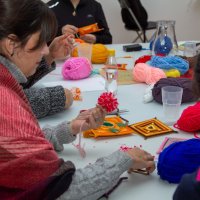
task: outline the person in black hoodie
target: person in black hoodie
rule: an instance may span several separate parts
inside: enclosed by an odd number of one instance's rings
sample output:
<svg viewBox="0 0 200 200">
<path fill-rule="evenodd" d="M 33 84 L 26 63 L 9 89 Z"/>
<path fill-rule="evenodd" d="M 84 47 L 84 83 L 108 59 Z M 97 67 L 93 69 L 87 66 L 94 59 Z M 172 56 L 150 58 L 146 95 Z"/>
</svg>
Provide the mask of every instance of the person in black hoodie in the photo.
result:
<svg viewBox="0 0 200 200">
<path fill-rule="evenodd" d="M 200 170 L 197 171 L 191 174 L 188 174 L 184 175 L 181 181 L 174 194 L 173 199 L 174 200 L 199 200 L 200 198 Z"/>
<path fill-rule="evenodd" d="M 102 7 L 100 3 L 94 0 L 52 0 L 48 2 L 49 8 L 51 8 L 54 12 L 57 18 L 58 26 L 58 30 L 57 35 L 60 35 L 65 33 L 74 34 L 77 36 L 78 28 L 96 23 L 98 23 L 98 27 L 103 30 L 100 31 L 95 33 L 90 34 L 86 34 L 79 37 L 82 39 L 86 42 L 90 43 L 94 43 L 111 44 L 112 42 L 112 36 L 109 30 L 105 16 Z"/>
</svg>

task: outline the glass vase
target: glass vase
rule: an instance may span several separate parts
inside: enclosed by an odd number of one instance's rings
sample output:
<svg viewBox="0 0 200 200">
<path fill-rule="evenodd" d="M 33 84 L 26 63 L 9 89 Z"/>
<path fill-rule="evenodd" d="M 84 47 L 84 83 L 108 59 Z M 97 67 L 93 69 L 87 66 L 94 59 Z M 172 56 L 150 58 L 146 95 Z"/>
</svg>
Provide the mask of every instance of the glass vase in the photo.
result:
<svg viewBox="0 0 200 200">
<path fill-rule="evenodd" d="M 155 38 L 152 42 L 151 47 L 152 51 L 152 55 L 158 55 L 162 56 L 173 55 L 177 55 L 178 53 L 178 46 L 175 31 L 175 21 L 158 21 L 156 34 Z"/>
</svg>

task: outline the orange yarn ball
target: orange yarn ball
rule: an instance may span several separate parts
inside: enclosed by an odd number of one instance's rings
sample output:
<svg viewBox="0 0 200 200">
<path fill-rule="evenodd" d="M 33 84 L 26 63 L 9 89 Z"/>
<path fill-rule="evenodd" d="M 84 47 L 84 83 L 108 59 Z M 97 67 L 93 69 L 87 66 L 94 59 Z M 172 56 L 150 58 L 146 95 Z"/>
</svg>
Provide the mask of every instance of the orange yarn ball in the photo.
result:
<svg viewBox="0 0 200 200">
<path fill-rule="evenodd" d="M 104 64 L 106 62 L 108 55 L 108 50 L 105 45 L 101 44 L 93 44 L 92 47 L 92 53 L 91 62 L 94 64 Z M 72 53 L 72 57 L 78 57 L 78 52 L 77 47 L 75 48 L 74 49 Z"/>
<path fill-rule="evenodd" d="M 92 53 L 92 63 L 95 64 L 104 64 L 106 62 L 108 55 L 108 50 L 106 46 L 102 44 L 93 44 Z"/>
<path fill-rule="evenodd" d="M 162 69 L 152 67 L 144 63 L 137 63 L 133 68 L 133 77 L 135 81 L 139 82 L 143 82 L 147 84 L 153 84 L 160 80 L 162 78 L 166 78 L 166 76 L 163 70 L 160 70 Z"/>
</svg>

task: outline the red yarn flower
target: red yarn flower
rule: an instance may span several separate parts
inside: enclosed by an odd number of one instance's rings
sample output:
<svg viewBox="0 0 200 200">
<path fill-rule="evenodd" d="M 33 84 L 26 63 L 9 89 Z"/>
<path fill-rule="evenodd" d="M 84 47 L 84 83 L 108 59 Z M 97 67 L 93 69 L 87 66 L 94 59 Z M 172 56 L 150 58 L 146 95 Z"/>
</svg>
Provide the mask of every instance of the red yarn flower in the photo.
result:
<svg viewBox="0 0 200 200">
<path fill-rule="evenodd" d="M 113 94 L 114 93 L 109 92 L 105 92 L 103 93 L 102 93 L 98 99 L 98 104 L 108 112 L 111 112 L 115 110 L 116 108 L 117 110 L 118 104 L 117 100 Z"/>
</svg>

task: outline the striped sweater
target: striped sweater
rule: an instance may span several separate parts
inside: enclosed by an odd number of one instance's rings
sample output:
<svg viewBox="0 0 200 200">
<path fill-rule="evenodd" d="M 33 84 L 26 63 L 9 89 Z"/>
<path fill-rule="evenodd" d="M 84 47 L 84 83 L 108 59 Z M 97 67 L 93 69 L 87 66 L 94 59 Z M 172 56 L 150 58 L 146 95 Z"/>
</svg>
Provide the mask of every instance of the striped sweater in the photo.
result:
<svg viewBox="0 0 200 200">
<path fill-rule="evenodd" d="M 66 191 L 70 184 L 75 170 L 74 165 L 70 162 L 65 162 L 61 159 L 59 159 L 52 145 L 46 139 L 31 109 L 27 99 L 21 87 L 14 77 L 10 73 L 6 67 L 0 64 L 0 133 L 0 175 L 0 195 L 1 199 L 54 199 L 60 196 L 65 191 Z M 58 185 L 63 187 L 55 187 Z"/>
<path fill-rule="evenodd" d="M 70 133 L 70 122 L 63 122 L 54 127 L 52 126 L 46 126 L 41 131 L 21 87 L 17 82 L 22 83 L 28 81 L 22 73 L 15 65 L 5 58 L 0 56 L 0 119 L 0 173 L 4 175 L 0 177 L 0 199 L 5 200 L 27 200 L 57 199 L 62 200 L 93 200 L 97 199 L 112 188 L 118 181 L 121 174 L 132 166 L 132 159 L 122 151 L 116 151 L 106 157 L 99 158 L 95 163 L 79 169 L 74 173 L 74 165 L 70 162 L 65 162 L 61 159 L 59 159 L 53 149 L 59 151 L 63 151 L 63 145 L 71 142 L 77 138 Z M 53 145 L 52 147 L 49 142 Z"/>
</svg>

